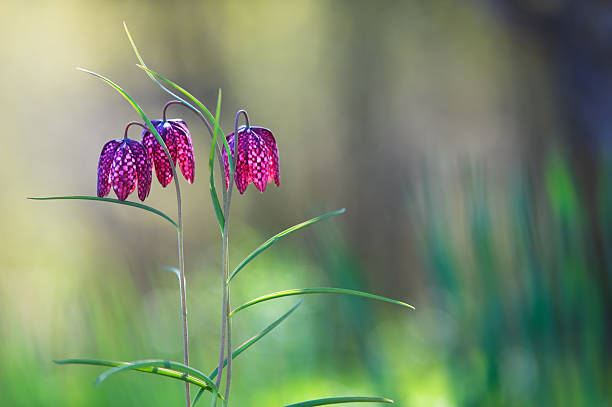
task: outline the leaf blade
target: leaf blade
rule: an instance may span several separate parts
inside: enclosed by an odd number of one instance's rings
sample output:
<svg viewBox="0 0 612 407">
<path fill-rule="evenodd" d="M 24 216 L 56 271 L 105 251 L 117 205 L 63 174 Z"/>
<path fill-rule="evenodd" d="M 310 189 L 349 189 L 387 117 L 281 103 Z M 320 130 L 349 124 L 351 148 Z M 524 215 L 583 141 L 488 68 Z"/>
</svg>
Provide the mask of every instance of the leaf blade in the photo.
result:
<svg viewBox="0 0 612 407">
<path fill-rule="evenodd" d="M 178 228 L 178 225 L 172 218 L 161 211 L 152 207 L 137 202 L 127 201 L 121 201 L 117 199 L 92 196 L 80 196 L 64 196 L 42 197 L 28 197 L 27 199 L 40 201 L 53 200 L 89 200 L 96 201 L 109 202 L 143 209 L 150 212 L 155 214 L 165 219 L 169 222 L 176 228 Z"/>
<path fill-rule="evenodd" d="M 271 331 L 279 325 L 301 305 L 303 301 L 301 300 L 293 306 L 286 312 L 266 327 L 261 331 L 243 343 L 232 352 L 232 359 L 234 359 L 242 353 L 261 339 Z M 215 378 L 218 372 L 217 367 L 211 373 L 208 377 Z M 227 357 L 224 361 L 224 367 L 227 363 Z"/>
<path fill-rule="evenodd" d="M 192 376 L 184 377 L 184 373 L 173 370 L 164 368 L 133 368 L 134 371 L 159 375 L 175 379 L 196 385 L 203 389 L 208 387 L 205 382 Z M 65 360 L 58 360 L 53 362 L 57 364 L 77 364 L 98 366 L 115 367 L 126 365 L 129 362 L 124 362 L 108 360 L 84 359 L 69 359 Z"/>
<path fill-rule="evenodd" d="M 150 360 L 141 360 L 127 363 L 120 366 L 117 366 L 99 375 L 95 383 L 97 386 L 109 377 L 122 371 L 129 370 L 133 370 L 139 368 L 146 368 L 161 367 L 167 369 L 175 370 L 189 375 L 189 374 L 205 382 L 212 390 L 216 389 L 215 383 L 210 378 L 200 371 L 189 366 L 176 362 L 165 360 L 154 359 Z"/>
<path fill-rule="evenodd" d="M 165 91 L 169 94 L 174 98 L 179 100 L 186 105 L 186 106 L 194 111 L 198 111 L 195 107 L 185 100 L 179 96 L 174 93 L 159 82 L 155 76 L 147 72 L 147 75 Z M 125 21 L 123 21 L 123 26 L 135 54 L 140 63 L 143 67 L 148 68 L 141 56 L 130 32 Z"/>
<path fill-rule="evenodd" d="M 267 301 L 279 298 L 298 295 L 315 294 L 339 294 L 359 296 L 363 297 L 391 303 L 412 309 L 416 309 L 412 305 L 396 300 L 391 299 L 373 294 L 365 292 L 342 288 L 324 287 L 313 288 L 293 289 L 276 292 L 259 297 L 256 298 L 245 303 L 231 311 L 230 316 L 231 316 L 238 312 L 256 304 Z"/>
<path fill-rule="evenodd" d="M 336 404 L 347 403 L 365 402 L 390 403 L 394 403 L 394 401 L 386 398 L 380 397 L 363 397 L 350 396 L 346 397 L 333 397 L 310 400 L 302 402 L 291 404 L 283 407 L 311 407 L 316 406 Z"/>
<path fill-rule="evenodd" d="M 234 359 L 251 346 L 253 345 L 261 339 L 267 334 L 279 325 L 302 304 L 303 300 L 301 300 L 298 302 L 286 312 L 270 324 L 257 334 L 252 337 L 243 343 L 232 352 L 232 360 Z M 194 406 L 202 395 L 205 389 L 200 389 L 197 394 L 192 404 Z M 218 372 L 218 367 L 214 367 L 216 368 L 209 374 L 209 378 L 213 379 L 217 376 Z M 227 357 L 222 364 L 224 368 L 227 364 Z"/>
<path fill-rule="evenodd" d="M 262 252 L 271 246 L 281 238 L 301 229 L 311 225 L 327 218 L 344 213 L 347 209 L 343 208 L 338 210 L 321 215 L 295 225 L 275 235 L 262 244 L 247 256 L 234 270 L 228 279 L 228 283 L 251 261 Z"/>
<path fill-rule="evenodd" d="M 219 128 L 219 123 L 221 103 L 221 96 L 222 94 L 221 89 L 219 89 L 216 112 L 214 124 L 213 136 L 211 145 L 211 149 L 209 157 L 209 175 L 210 173 L 209 185 L 211 197 L 216 217 L 222 234 L 225 226 L 225 220 L 218 197 L 218 195 L 215 187 L 214 176 L 214 160 L 215 148 L 217 145 L 217 135 Z M 225 176 L 221 173 L 221 177 Z"/>
</svg>

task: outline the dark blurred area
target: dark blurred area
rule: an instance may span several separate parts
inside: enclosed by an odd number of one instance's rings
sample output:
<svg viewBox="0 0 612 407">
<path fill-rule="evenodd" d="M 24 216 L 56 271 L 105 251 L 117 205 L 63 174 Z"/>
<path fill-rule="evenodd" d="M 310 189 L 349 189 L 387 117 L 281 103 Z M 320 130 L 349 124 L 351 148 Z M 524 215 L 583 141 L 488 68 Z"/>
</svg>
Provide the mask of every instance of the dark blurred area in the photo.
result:
<svg viewBox="0 0 612 407">
<path fill-rule="evenodd" d="M 104 74 L 120 84 L 155 118 L 168 98 L 139 68 L 121 24 L 125 19 L 147 65 L 179 83 L 213 108 L 218 88 L 223 88 L 222 125 L 230 129 L 236 109 L 248 109 L 252 124 L 272 128 L 280 149 L 281 185 L 260 194 L 251 186 L 233 199 L 231 249 L 233 266 L 271 234 L 328 210 L 347 207 L 347 213 L 293 235 L 253 261 L 233 285 L 233 306 L 268 292 L 296 287 L 335 286 L 364 290 L 415 304 L 412 312 L 361 299 L 311 296 L 289 320 L 235 362 L 234 405 L 275 406 L 328 395 L 385 395 L 401 406 L 610 406 L 612 402 L 612 86 L 612 2 L 584 0 L 277 1 L 95 2 L 59 1 L 18 2 L 8 0 L 0 17 L 1 84 L 0 103 L 4 118 L 4 170 L 0 172 L 2 243 L 0 250 L 0 405 L 162 405 L 181 402 L 182 384 L 130 373 L 93 388 L 98 368 L 54 366 L 51 360 L 75 357 L 126 360 L 181 357 L 176 280 L 161 267 L 176 263 L 176 239 L 172 229 L 153 216 L 134 209 L 86 202 L 25 202 L 25 196 L 95 194 L 95 171 L 101 147 L 138 116 L 109 86 L 73 69 L 77 65 Z M 218 337 L 220 245 L 206 179 L 209 136 L 193 114 L 174 106 L 170 114 L 184 118 L 191 128 L 196 152 L 196 182 L 184 187 L 187 278 L 193 364 L 205 371 L 214 365 Z M 295 303 L 288 299 L 254 308 L 235 320 L 235 344 L 251 336 Z M 175 216 L 174 193 L 156 185 L 146 203 Z"/>
</svg>

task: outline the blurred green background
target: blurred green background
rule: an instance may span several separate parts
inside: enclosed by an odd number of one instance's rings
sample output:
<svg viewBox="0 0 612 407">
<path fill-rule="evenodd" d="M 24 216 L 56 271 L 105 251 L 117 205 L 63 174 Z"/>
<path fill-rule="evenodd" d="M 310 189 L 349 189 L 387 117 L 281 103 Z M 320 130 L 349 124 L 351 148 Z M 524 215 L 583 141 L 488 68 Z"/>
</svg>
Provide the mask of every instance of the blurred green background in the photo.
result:
<svg viewBox="0 0 612 407">
<path fill-rule="evenodd" d="M 284 240 L 252 262 L 233 284 L 233 305 L 278 289 L 331 285 L 366 290 L 414 304 L 416 312 L 361 299 L 311 295 L 293 316 L 234 363 L 233 405 L 278 406 L 306 399 L 337 395 L 383 395 L 404 406 L 612 406 L 612 183 L 609 139 L 612 135 L 612 11 L 606 2 L 559 0 L 535 1 L 324 1 L 32 1 L 3 1 L 0 19 L 0 103 L 3 120 L 3 169 L 0 173 L 0 406 L 87 406 L 181 405 L 183 384 L 130 372 L 93 388 L 98 367 L 53 365 L 52 360 L 74 357 L 126 360 L 153 358 L 182 359 L 177 280 L 161 267 L 176 264 L 176 234 L 165 222 L 143 211 L 95 202 L 26 202 L 25 196 L 95 194 L 96 166 L 102 144 L 122 135 L 124 124 L 139 117 L 109 86 L 73 69 L 76 65 L 102 73 L 122 85 L 154 117 L 158 116 L 167 96 L 139 70 L 121 23 L 126 20 L 148 66 L 185 86 L 214 108 L 218 87 L 223 88 L 223 126 L 229 129 L 236 109 L 247 108 L 253 124 L 272 128 L 280 148 L 281 185 L 260 194 L 252 187 L 233 201 L 231 255 L 234 266 L 264 239 L 297 222 L 343 206 L 348 212 Z M 208 135 L 191 112 L 170 108 L 190 125 L 197 155 L 196 184 L 185 187 L 186 259 L 192 364 L 208 372 L 215 364 L 219 327 L 220 243 L 207 189 Z M 241 343 L 298 301 L 290 298 L 252 308 L 234 319 L 234 343 Z M 154 184 L 147 204 L 175 214 L 174 193 Z"/>
</svg>

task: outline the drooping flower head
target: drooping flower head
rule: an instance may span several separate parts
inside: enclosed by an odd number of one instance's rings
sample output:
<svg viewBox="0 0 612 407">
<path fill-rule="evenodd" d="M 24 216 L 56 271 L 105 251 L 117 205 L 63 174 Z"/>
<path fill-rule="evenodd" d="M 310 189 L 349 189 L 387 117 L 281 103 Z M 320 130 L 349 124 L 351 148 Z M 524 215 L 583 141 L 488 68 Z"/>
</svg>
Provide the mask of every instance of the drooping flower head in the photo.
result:
<svg viewBox="0 0 612 407">
<path fill-rule="evenodd" d="M 163 119 L 151 121 L 154 126 L 165 143 L 168 149 L 174 165 L 178 164 L 183 175 L 190 184 L 194 182 L 195 162 L 191 137 L 188 129 L 184 121 L 179 119 L 166 119 L 166 111 L 167 107 L 177 102 L 171 101 L 166 104 L 163 111 Z M 172 180 L 173 175 L 169 161 L 162 147 L 153 134 L 146 130 L 143 133 L 142 143 L 146 147 L 152 163 L 155 167 L 156 176 L 161 185 L 165 188 Z"/>
<path fill-rule="evenodd" d="M 246 125 L 238 128 L 235 135 L 234 133 L 229 134 L 226 139 L 232 153 L 232 159 L 236 159 L 235 182 L 239 191 L 242 195 L 251 181 L 259 191 L 264 192 L 268 182 L 274 181 L 276 185 L 280 185 L 278 150 L 274 136 L 270 130 L 262 127 L 250 126 L 246 112 L 238 111 L 237 118 L 242 112 L 246 119 Z M 229 188 L 230 180 L 230 173 L 226 150 L 222 149 L 226 183 L 226 188 Z"/>
<path fill-rule="evenodd" d="M 99 159 L 97 174 L 97 197 L 105 197 L 110 192 L 111 186 L 119 200 L 125 200 L 134 190 L 138 185 L 138 196 L 141 201 L 145 200 L 150 191 L 152 176 L 152 171 L 150 161 L 146 150 L 141 143 L 127 138 L 127 129 L 134 124 L 141 124 L 134 122 L 127 124 L 124 140 L 111 140 L 104 145 Z"/>
</svg>

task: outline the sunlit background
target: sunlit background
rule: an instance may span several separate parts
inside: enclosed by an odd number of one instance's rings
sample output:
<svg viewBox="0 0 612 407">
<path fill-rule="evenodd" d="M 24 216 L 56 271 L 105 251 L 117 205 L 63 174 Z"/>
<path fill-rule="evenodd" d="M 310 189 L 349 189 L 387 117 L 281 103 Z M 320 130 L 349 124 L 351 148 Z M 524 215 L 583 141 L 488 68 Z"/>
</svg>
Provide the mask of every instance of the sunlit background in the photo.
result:
<svg viewBox="0 0 612 407">
<path fill-rule="evenodd" d="M 176 232 L 160 218 L 133 208 L 92 202 L 32 202 L 26 196 L 95 194 L 97 157 L 104 142 L 121 136 L 126 123 L 140 118 L 120 96 L 101 81 L 75 70 L 76 65 L 102 73 L 122 85 L 152 117 L 159 117 L 167 97 L 139 68 L 121 24 L 126 20 L 148 66 L 185 86 L 213 109 L 218 88 L 223 88 L 223 127 L 230 129 L 236 109 L 248 109 L 252 124 L 272 128 L 280 148 L 281 184 L 261 194 L 251 185 L 244 196 L 235 193 L 232 207 L 231 258 L 234 265 L 269 236 L 302 220 L 345 206 L 348 212 L 284 239 L 252 262 L 233 283 L 232 305 L 266 293 L 289 288 L 327 286 L 364 290 L 412 303 L 416 311 L 358 298 L 309 296 L 291 318 L 234 362 L 233 406 L 280 406 L 307 399 L 340 395 L 381 395 L 395 400 L 398 406 L 612 406 L 612 52 L 612 7 L 605 1 L 556 0 L 300 1 L 103 1 L 3 1 L 0 14 L 0 109 L 3 118 L 0 210 L 0 404 L 4 406 L 149 406 L 182 405 L 183 383 L 148 375 L 123 373 L 94 388 L 100 367 L 54 365 L 52 360 L 77 357 L 123 360 L 182 358 L 177 280 L 161 267 L 176 265 Z M 218 349 L 220 309 L 220 239 L 209 197 L 207 177 L 208 135 L 194 114 L 173 105 L 170 115 L 184 118 L 191 128 L 196 152 L 196 183 L 184 186 L 186 251 L 192 364 L 207 373 L 214 367 Z M 234 343 L 241 343 L 296 303 L 295 297 L 255 306 L 234 318 Z M 154 183 L 148 204 L 175 216 L 174 191 Z"/>
</svg>

